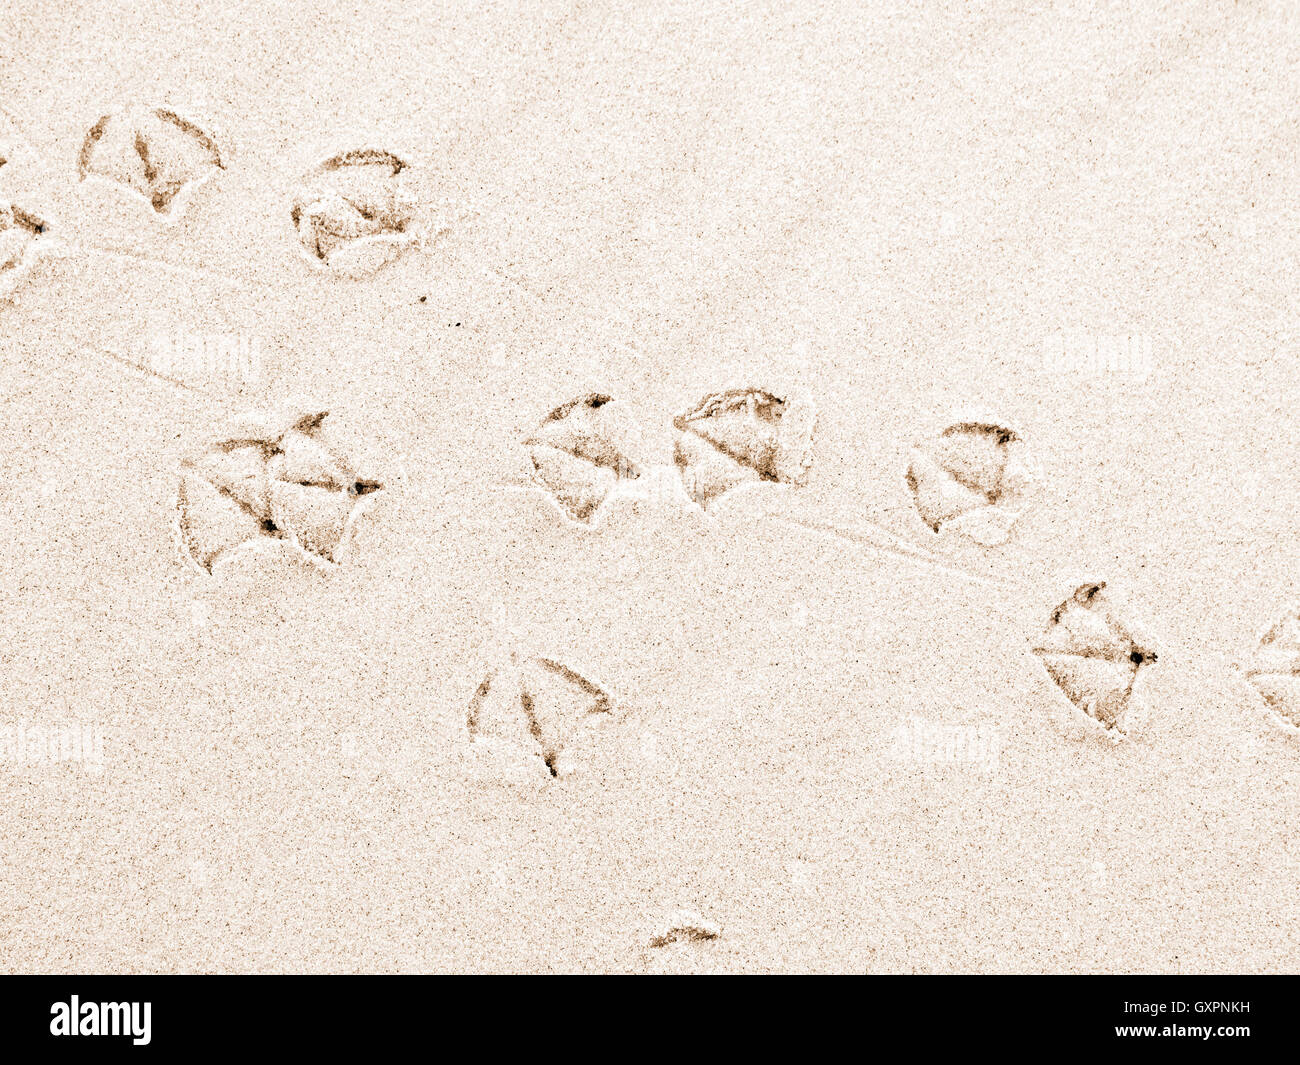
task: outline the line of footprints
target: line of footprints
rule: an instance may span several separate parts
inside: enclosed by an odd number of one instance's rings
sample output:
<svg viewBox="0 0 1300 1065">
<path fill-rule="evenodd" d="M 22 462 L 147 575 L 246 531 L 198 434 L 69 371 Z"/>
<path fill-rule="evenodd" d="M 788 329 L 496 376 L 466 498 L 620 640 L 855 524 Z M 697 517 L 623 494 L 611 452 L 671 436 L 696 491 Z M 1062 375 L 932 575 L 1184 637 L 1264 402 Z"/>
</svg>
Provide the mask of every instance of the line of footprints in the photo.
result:
<svg viewBox="0 0 1300 1065">
<path fill-rule="evenodd" d="M 247 417 L 227 435 L 181 464 L 175 529 L 185 554 L 205 573 L 237 550 L 274 541 L 327 568 L 339 563 L 353 523 L 383 483 L 355 471 L 331 439 L 325 410 L 296 409 L 280 415 Z M 339 277 L 366 277 L 419 241 L 422 230 L 410 163 L 389 151 L 366 146 L 327 158 L 301 177 L 286 211 L 302 255 L 311 264 Z M 815 410 L 808 399 L 744 387 L 711 394 L 674 418 L 674 460 L 686 497 L 706 511 L 732 490 L 765 482 L 800 485 L 810 468 Z M 994 422 L 959 422 L 914 448 L 904 478 L 920 519 L 936 534 L 946 530 L 987 546 L 1004 542 L 1031 493 L 1034 480 L 1018 433 Z M 582 730 L 614 713 L 614 701 L 601 687 L 559 662 L 541 657 L 511 662 L 487 675 L 469 701 L 465 724 L 472 743 L 516 753 L 557 779 L 574 771 L 565 753 Z M 103 116 L 89 128 L 77 160 L 78 178 L 112 183 L 163 221 L 175 221 L 202 187 L 228 167 L 212 134 L 170 108 L 136 106 Z M 1121 615 L 1101 582 L 1083 584 L 1053 610 L 1032 649 L 1065 698 L 1113 738 L 1120 738 L 1135 682 L 1158 655 Z M 631 455 L 629 428 L 611 396 L 589 393 L 556 407 L 524 441 L 536 485 L 547 492 L 568 521 L 592 526 L 620 484 L 642 478 L 646 468 Z M 1264 636 L 1245 675 L 1283 725 L 1300 731 L 1300 611 L 1291 610 Z M 0 300 L 9 295 L 50 243 L 51 222 L 37 211 L 0 199 Z M 675 921 L 651 938 L 650 948 L 715 939 L 719 930 L 701 917 Z M 0 176 L 10 163 L 10 147 L 0 137 Z"/>
<path fill-rule="evenodd" d="M 227 556 L 259 545 L 288 550 L 328 570 L 341 563 L 353 524 L 383 483 L 354 469 L 330 434 L 327 411 L 296 406 L 275 415 L 247 416 L 222 438 L 182 463 L 176 505 L 176 532 L 186 556 L 207 575 Z M 687 498 L 706 511 L 727 492 L 756 484 L 802 484 L 810 468 L 814 413 L 811 402 L 755 389 L 733 389 L 709 395 L 674 419 L 674 456 Z M 1004 538 L 1022 505 L 1030 478 L 1018 434 L 997 424 L 959 422 L 916 448 L 904 477 L 921 520 L 937 534 L 945 528 L 987 543 Z M 1082 584 L 1051 612 L 1032 649 L 1065 698 L 1115 740 L 1124 737 L 1124 720 L 1137 680 L 1158 657 L 1151 638 L 1141 634 L 1113 602 L 1103 581 Z M 505 744 L 536 759 L 553 778 L 565 775 L 564 751 L 577 731 L 613 710 L 613 699 L 596 685 L 559 662 L 538 658 L 489 675 L 469 703 L 467 726 L 471 740 Z M 548 494 L 565 521 L 591 526 L 618 483 L 641 476 L 643 468 L 628 455 L 628 428 L 612 398 L 591 393 L 557 406 L 524 441 L 536 488 Z M 1245 675 L 1282 724 L 1300 731 L 1300 614 L 1292 610 L 1265 635 Z"/>
<path fill-rule="evenodd" d="M 286 221 L 292 225 L 302 257 L 314 266 L 341 277 L 361 278 L 369 275 L 419 241 L 422 231 L 411 163 L 388 150 L 362 146 L 325 159 L 300 177 L 286 210 Z M 141 203 L 141 208 L 165 223 L 177 221 L 202 188 L 229 166 L 215 138 L 198 124 L 165 107 L 129 107 L 100 117 L 88 130 L 75 164 L 79 181 L 106 182 Z M 0 199 L 0 299 L 12 292 L 40 255 L 50 247 L 51 222 L 30 206 L 20 206 Z M 0 136 L 0 178 L 5 167 L 16 165 L 18 152 Z"/>
<path fill-rule="evenodd" d="M 766 481 L 799 485 L 805 480 L 810 461 L 814 411 L 811 402 L 800 398 L 781 398 L 760 389 L 734 389 L 712 394 L 674 419 L 674 462 L 688 497 L 706 510 L 729 490 Z M 579 523 L 592 525 L 620 483 L 639 480 L 646 466 L 629 455 L 633 431 L 610 396 L 589 393 L 555 408 L 524 442 L 533 467 L 535 481 L 549 493 L 566 516 Z"/>
</svg>

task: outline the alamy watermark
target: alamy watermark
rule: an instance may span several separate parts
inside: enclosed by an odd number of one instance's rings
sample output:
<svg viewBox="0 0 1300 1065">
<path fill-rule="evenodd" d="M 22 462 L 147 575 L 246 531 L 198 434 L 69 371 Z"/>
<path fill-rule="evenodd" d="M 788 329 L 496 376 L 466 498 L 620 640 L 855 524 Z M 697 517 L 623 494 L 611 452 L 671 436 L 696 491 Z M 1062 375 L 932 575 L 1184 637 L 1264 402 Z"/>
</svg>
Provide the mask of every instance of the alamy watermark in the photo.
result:
<svg viewBox="0 0 1300 1065">
<path fill-rule="evenodd" d="M 1150 334 L 1100 334 L 1082 330 L 1063 330 L 1050 335 L 1043 340 L 1041 347 L 1042 368 L 1050 373 L 1073 374 L 1095 377 L 1113 375 L 1145 380 L 1154 370 L 1154 341 Z"/>
<path fill-rule="evenodd" d="M 914 716 L 895 726 L 889 755 L 892 760 L 925 767 L 943 765 L 972 766 L 984 771 L 993 771 L 998 768 L 1003 739 L 1001 730 L 987 725 L 953 725 L 933 722 Z"/>
<path fill-rule="evenodd" d="M 199 333 L 178 330 L 153 332 L 150 337 L 148 365 L 153 372 L 168 377 L 200 377 L 211 380 L 226 380 L 249 385 L 261 380 L 263 366 L 262 347 L 259 337 L 230 333 Z"/>
<path fill-rule="evenodd" d="M 102 732 L 97 725 L 72 723 L 33 724 L 22 722 L 16 725 L 0 725 L 0 762 L 20 766 L 44 766 L 67 763 L 78 765 L 95 775 L 102 773 L 104 764 Z"/>
</svg>

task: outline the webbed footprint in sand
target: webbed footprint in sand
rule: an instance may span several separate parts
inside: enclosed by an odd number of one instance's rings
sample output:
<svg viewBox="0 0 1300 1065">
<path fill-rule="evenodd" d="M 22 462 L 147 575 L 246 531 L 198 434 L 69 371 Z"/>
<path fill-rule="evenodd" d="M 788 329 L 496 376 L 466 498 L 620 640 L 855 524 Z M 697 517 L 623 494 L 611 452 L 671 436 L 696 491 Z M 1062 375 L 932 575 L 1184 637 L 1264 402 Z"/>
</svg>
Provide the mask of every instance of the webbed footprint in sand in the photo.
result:
<svg viewBox="0 0 1300 1065">
<path fill-rule="evenodd" d="M 920 518 L 936 533 L 947 526 L 978 542 L 989 546 L 1003 542 L 1020 514 L 1034 480 L 1024 460 L 1022 442 L 1018 434 L 1005 426 L 984 422 L 961 422 L 948 427 L 936 439 L 914 449 L 906 477 Z"/>
<path fill-rule="evenodd" d="M 50 244 L 50 226 L 46 220 L 18 206 L 0 200 L 0 300 L 15 291 L 23 278 Z"/>
<path fill-rule="evenodd" d="M 328 412 L 296 409 L 282 418 L 252 416 L 230 436 L 182 464 L 178 503 L 179 529 L 187 554 L 208 573 L 219 559 L 245 545 L 270 539 L 290 542 L 312 557 L 330 563 L 338 561 L 361 500 L 383 488 L 377 480 L 360 477 L 327 447 L 319 432 Z"/>
<path fill-rule="evenodd" d="M 1123 620 L 1105 592 L 1105 582 L 1084 583 L 1052 612 L 1049 622 L 1033 648 L 1049 674 L 1072 704 L 1117 736 L 1124 735 L 1123 722 L 1139 672 L 1158 658 L 1147 639 L 1133 635 L 1132 627 Z"/>
<path fill-rule="evenodd" d="M 498 747 L 509 754 L 528 759 L 554 777 L 567 776 L 574 769 L 564 752 L 594 720 L 613 712 L 612 698 L 597 685 L 556 660 L 535 656 L 488 673 L 471 699 L 467 713 L 467 727 L 472 743 Z"/>
<path fill-rule="evenodd" d="M 178 217 L 194 190 L 226 166 L 214 137 L 195 123 L 166 108 L 133 107 L 101 117 L 87 133 L 77 165 L 80 179 L 100 176 L 140 195 L 158 216 Z"/>
<path fill-rule="evenodd" d="M 305 175 L 292 201 L 290 216 L 302 249 L 309 261 L 335 274 L 355 278 L 369 276 L 419 239 L 416 200 L 410 184 L 410 164 L 392 152 L 368 148 L 344 152 L 327 159 Z"/>
<path fill-rule="evenodd" d="M 1300 610 L 1291 609 L 1265 634 L 1247 667 L 1246 676 L 1272 711 L 1287 724 L 1300 729 Z"/>
<path fill-rule="evenodd" d="M 790 484 L 803 484 L 811 462 L 811 442 L 816 409 L 805 397 L 782 398 L 758 388 L 739 388 L 711 394 L 673 420 L 676 437 L 674 458 L 689 497 L 706 509 L 723 494 L 742 485 L 766 481 Z"/>
<path fill-rule="evenodd" d="M 722 933 L 719 925 L 695 913 L 678 912 L 647 942 L 650 949 L 659 949 L 675 944 L 681 944 L 705 942 L 717 939 Z"/>
<path fill-rule="evenodd" d="M 640 477 L 640 467 L 627 456 L 628 427 L 621 419 L 617 404 L 607 395 L 587 394 L 556 407 L 525 441 L 533 468 L 533 480 L 546 490 L 571 519 L 580 523 L 589 523 L 619 481 Z"/>
<path fill-rule="evenodd" d="M 717 948 L 723 932 L 720 925 L 695 911 L 677 911 L 657 926 L 640 951 L 640 962 L 646 971 L 660 974 L 713 972 L 721 958 Z"/>
</svg>

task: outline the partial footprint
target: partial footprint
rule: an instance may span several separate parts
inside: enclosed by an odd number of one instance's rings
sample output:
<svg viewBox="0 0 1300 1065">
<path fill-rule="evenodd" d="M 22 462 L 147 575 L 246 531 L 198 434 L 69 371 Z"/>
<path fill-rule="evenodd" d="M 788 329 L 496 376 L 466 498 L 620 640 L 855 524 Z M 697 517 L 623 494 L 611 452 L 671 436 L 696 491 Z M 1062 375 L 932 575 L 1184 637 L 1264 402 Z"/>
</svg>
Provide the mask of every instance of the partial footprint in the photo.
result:
<svg viewBox="0 0 1300 1065">
<path fill-rule="evenodd" d="M 805 480 L 811 460 L 811 442 L 816 410 L 807 398 L 780 398 L 764 390 L 735 389 L 708 395 L 695 406 L 673 420 L 677 434 L 674 457 L 688 495 L 699 505 L 706 508 L 725 492 L 745 484 L 763 481 L 800 484 Z"/>
<path fill-rule="evenodd" d="M 79 178 L 98 176 L 112 181 L 142 196 L 157 214 L 166 217 L 179 217 L 185 203 L 200 185 L 224 168 L 220 152 L 212 136 L 198 126 L 170 110 L 159 108 L 132 108 L 101 117 L 88 132 L 79 157 Z"/>
<path fill-rule="evenodd" d="M 718 949 L 721 932 L 720 925 L 695 913 L 680 911 L 658 926 L 640 950 L 640 960 L 644 971 L 654 974 L 702 974 L 716 971 L 720 958 Z"/>
<path fill-rule="evenodd" d="M 1082 584 L 1068 599 L 1055 609 L 1034 651 L 1041 658 L 1048 673 L 1075 706 L 1110 730 L 1123 735 L 1122 720 L 1127 709 L 1136 677 L 1143 666 L 1156 661 L 1157 655 L 1143 640 L 1135 639 L 1129 626 L 1120 619 L 1105 593 L 1105 583 Z"/>
<path fill-rule="evenodd" d="M 305 176 L 292 202 L 291 217 L 302 249 L 310 262 L 341 276 L 357 278 L 373 273 L 418 239 L 415 196 L 409 181 L 409 165 L 393 153 L 375 149 L 363 149 L 341 153 L 320 164 Z"/>
<path fill-rule="evenodd" d="M 1022 510 L 1033 479 L 1024 460 L 1021 440 L 1013 430 L 992 423 L 964 422 L 950 426 L 933 442 L 914 449 L 906 478 L 922 520 L 937 534 L 945 526 L 987 546 L 1004 542 Z"/>
<path fill-rule="evenodd" d="M 1247 677 L 1260 693 L 1268 706 L 1288 723 L 1300 728 L 1300 611 L 1291 610 L 1281 618 L 1263 638 L 1247 670 Z"/>
<path fill-rule="evenodd" d="M 0 200 L 0 299 L 4 299 L 16 289 L 21 280 L 50 243 L 48 223 L 35 215 L 9 203 Z"/>
<path fill-rule="evenodd" d="M 675 944 L 712 941 L 719 938 L 721 934 L 720 926 L 694 913 L 681 912 L 674 915 L 649 941 L 647 945 L 652 949 L 659 949 Z"/>
<path fill-rule="evenodd" d="M 607 395 L 589 394 L 570 401 L 554 409 L 531 436 L 525 440 L 534 469 L 534 480 L 549 492 L 570 518 L 581 523 L 590 523 L 601 505 L 619 481 L 640 477 L 640 467 L 626 455 L 629 427 L 620 416 L 617 405 Z"/>
<path fill-rule="evenodd" d="M 383 488 L 377 481 L 361 478 L 331 452 L 321 438 L 321 426 L 328 412 L 296 410 L 280 419 L 252 417 L 229 438 L 216 444 L 196 459 L 183 462 L 178 501 L 179 529 L 184 546 L 194 561 L 209 573 L 218 559 L 241 546 L 270 538 L 291 542 L 313 557 L 329 562 L 337 562 L 361 499 Z"/>
<path fill-rule="evenodd" d="M 569 774 L 573 767 L 562 755 L 580 731 L 591 723 L 593 716 L 612 713 L 612 700 L 601 688 L 559 662 L 538 656 L 490 673 L 480 685 L 469 703 L 467 723 L 471 741 L 498 745 L 513 753 L 537 760 L 553 778 Z"/>
</svg>

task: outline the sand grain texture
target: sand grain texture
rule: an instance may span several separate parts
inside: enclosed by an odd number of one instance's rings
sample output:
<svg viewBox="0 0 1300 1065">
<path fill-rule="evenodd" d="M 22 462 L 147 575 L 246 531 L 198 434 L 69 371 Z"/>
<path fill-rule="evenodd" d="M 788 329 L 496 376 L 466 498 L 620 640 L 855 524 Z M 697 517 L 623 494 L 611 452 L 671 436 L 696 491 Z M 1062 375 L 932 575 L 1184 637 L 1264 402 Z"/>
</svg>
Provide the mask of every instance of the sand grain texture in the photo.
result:
<svg viewBox="0 0 1300 1065">
<path fill-rule="evenodd" d="M 9 971 L 580 971 L 1294 971 L 1300 954 L 1300 735 L 1293 708 L 1300 377 L 1295 374 L 1297 14 L 1288 4 L 976 5 L 749 4 L 295 5 L 292 15 L 246 4 L 16 3 L 1 14 L 0 125 L 0 801 L 0 968 Z M 271 418 L 296 396 L 329 416 L 319 454 L 311 432 L 200 471 L 235 525 L 199 552 L 244 533 L 269 543 L 195 563 L 176 534 L 178 484 L 238 418 Z M 1091 581 L 1159 655 L 1129 671 L 1108 646 L 1048 671 L 1041 642 L 1053 612 Z M 470 707 L 486 676 L 510 674 L 497 742 L 476 738 Z M 1003 437 L 954 425 L 1013 431 L 1033 483 L 1005 522 Z M 602 420 L 539 431 L 549 412 L 596 395 L 620 416 L 616 447 Z M 1098 662 L 1123 672 L 1123 707 L 1059 679 Z M 341 176 L 327 164 L 364 148 L 402 161 L 400 189 L 368 165 Z M 94 181 L 78 172 L 87 133 L 105 115 L 137 116 L 101 144 Z M 154 128 L 159 108 L 203 132 L 206 142 Z M 527 680 L 560 685 L 523 713 Z M 805 400 L 816 419 L 776 429 Z"/>
</svg>

